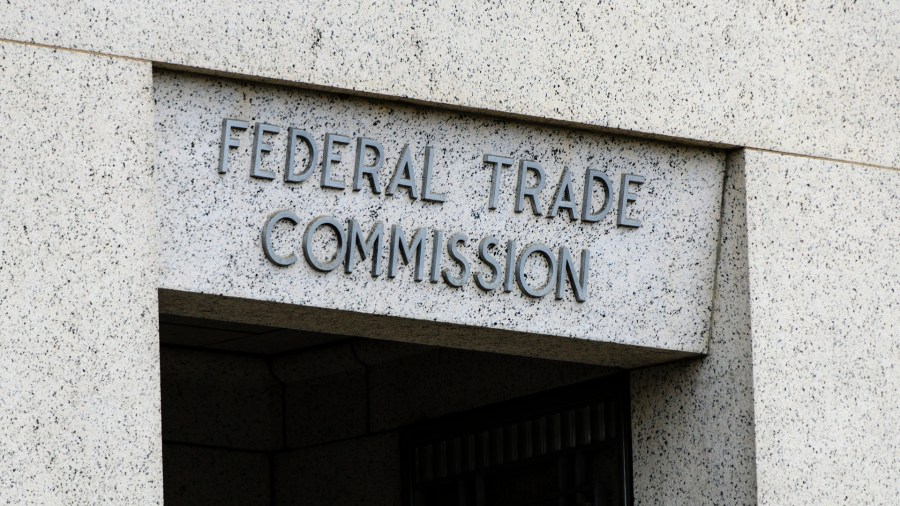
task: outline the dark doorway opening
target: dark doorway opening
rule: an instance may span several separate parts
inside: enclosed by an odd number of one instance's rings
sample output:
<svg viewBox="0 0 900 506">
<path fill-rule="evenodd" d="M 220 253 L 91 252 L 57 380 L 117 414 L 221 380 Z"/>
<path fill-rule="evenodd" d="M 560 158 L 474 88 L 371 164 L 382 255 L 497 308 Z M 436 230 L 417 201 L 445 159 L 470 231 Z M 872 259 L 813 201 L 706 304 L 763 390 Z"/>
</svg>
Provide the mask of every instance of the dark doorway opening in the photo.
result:
<svg viewBox="0 0 900 506">
<path fill-rule="evenodd" d="M 365 504 L 369 505 L 494 504 L 526 504 L 515 497 L 540 483 L 566 484 L 559 473 L 567 470 L 572 486 L 583 488 L 585 476 L 630 477 L 627 447 L 612 447 L 627 440 L 627 385 L 619 370 L 597 366 L 239 324 L 161 314 L 161 358 L 164 494 L 167 505 Z M 479 468 L 485 502 L 461 503 L 459 497 L 433 491 L 429 499 L 416 498 L 414 490 L 433 487 L 425 476 L 414 471 L 415 448 L 485 430 L 511 430 L 512 424 L 545 416 L 549 451 L 514 466 L 512 460 Z M 578 418 L 579 409 L 602 409 L 603 431 L 595 427 L 600 418 Z M 627 498 L 627 481 L 611 496 L 604 480 L 603 498 Z M 592 424 L 590 444 L 584 445 L 584 423 Z M 519 456 L 528 449 L 516 447 Z"/>
<path fill-rule="evenodd" d="M 590 506 L 631 504 L 631 457 L 627 375 L 619 374 L 610 377 L 566 387 L 419 424 L 404 432 L 405 459 L 409 505 L 417 506 Z"/>
</svg>

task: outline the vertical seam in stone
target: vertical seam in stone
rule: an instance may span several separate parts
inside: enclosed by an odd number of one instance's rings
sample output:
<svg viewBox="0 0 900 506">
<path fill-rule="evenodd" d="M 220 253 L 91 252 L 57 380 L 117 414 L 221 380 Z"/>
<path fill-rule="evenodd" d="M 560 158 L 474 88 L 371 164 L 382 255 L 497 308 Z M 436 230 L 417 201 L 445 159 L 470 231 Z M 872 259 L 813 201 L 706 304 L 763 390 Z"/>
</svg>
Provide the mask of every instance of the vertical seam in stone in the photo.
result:
<svg viewBox="0 0 900 506">
<path fill-rule="evenodd" d="M 742 261 L 745 272 L 745 291 L 747 319 L 747 335 L 749 350 L 750 381 L 749 385 L 751 401 L 750 405 L 753 431 L 752 447 L 753 463 L 750 477 L 752 484 L 751 488 L 755 502 L 759 503 L 759 492 L 757 484 L 757 447 L 755 385 L 755 371 L 753 359 L 754 352 L 753 347 L 753 303 L 751 294 L 750 265 L 750 250 L 748 216 L 749 215 L 747 183 L 747 155 L 750 148 L 745 148 L 729 153 L 728 173 L 736 169 L 731 168 L 738 163 L 731 158 L 740 156 L 739 165 L 740 174 L 738 179 L 741 183 L 742 189 L 738 196 L 739 200 L 736 204 L 743 216 L 741 220 L 744 248 Z"/>
<path fill-rule="evenodd" d="M 715 330 L 715 316 L 717 308 L 717 299 L 719 288 L 719 275 L 723 237 L 723 231 L 725 218 L 727 187 L 729 180 L 729 174 L 733 157 L 739 154 L 742 150 L 733 150 L 726 153 L 724 160 L 722 189 L 721 189 L 719 214 L 714 267 L 713 276 L 713 289 L 710 307 L 708 331 L 704 353 L 708 354 L 710 349 Z"/>
</svg>

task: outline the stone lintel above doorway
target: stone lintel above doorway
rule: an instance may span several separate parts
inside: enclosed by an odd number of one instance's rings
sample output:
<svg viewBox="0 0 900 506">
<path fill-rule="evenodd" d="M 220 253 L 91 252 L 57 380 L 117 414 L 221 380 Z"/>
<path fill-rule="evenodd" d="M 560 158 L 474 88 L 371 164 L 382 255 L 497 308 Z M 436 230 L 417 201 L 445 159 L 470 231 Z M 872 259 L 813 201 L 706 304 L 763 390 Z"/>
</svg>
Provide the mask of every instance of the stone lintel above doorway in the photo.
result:
<svg viewBox="0 0 900 506">
<path fill-rule="evenodd" d="M 701 356 L 697 353 L 634 346 L 565 337 L 454 324 L 398 317 L 357 313 L 333 309 L 291 305 L 281 303 L 161 289 L 159 293 L 160 312 L 164 314 L 299 330 L 310 333 L 310 339 L 320 339 L 326 335 L 359 337 L 415 343 L 428 345 L 608 366 L 630 369 Z M 299 340 L 306 339 L 301 331 L 294 337 Z"/>
<path fill-rule="evenodd" d="M 161 259 L 160 285 L 163 300 L 182 301 L 190 294 L 213 294 L 215 303 L 201 297 L 184 305 L 171 301 L 175 314 L 230 319 L 265 313 L 277 321 L 240 320 L 253 323 L 634 368 L 705 353 L 709 335 L 725 161 L 724 152 L 362 98 L 159 70 L 154 73 Z M 190 314 L 222 303 L 229 300 L 231 314 Z M 237 300 L 263 304 L 253 311 L 243 310 Z"/>
</svg>

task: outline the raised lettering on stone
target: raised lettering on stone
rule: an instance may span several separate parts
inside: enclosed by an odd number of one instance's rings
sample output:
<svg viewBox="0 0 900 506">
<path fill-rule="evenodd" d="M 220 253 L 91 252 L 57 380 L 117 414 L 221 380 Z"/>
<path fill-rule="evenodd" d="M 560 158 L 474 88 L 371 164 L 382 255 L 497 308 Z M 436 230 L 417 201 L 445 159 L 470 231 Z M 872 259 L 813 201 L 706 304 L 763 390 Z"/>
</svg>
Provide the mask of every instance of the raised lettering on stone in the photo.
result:
<svg viewBox="0 0 900 506">
<path fill-rule="evenodd" d="M 469 239 L 465 233 L 452 233 L 445 243 L 443 231 L 418 228 L 409 241 L 402 227 L 393 224 L 388 252 L 388 278 L 396 278 L 400 273 L 401 264 L 413 264 L 413 279 L 417 282 L 423 281 L 425 276 L 426 254 L 430 251 L 431 257 L 430 282 L 435 283 L 442 281 L 453 288 L 463 288 L 473 280 L 477 288 L 487 292 L 503 287 L 503 292 L 510 292 L 517 284 L 524 295 L 540 299 L 555 289 L 555 295 L 558 300 L 565 298 L 565 283 L 571 285 L 576 302 L 587 301 L 590 270 L 590 251 L 585 249 L 580 252 L 580 270 L 568 247 L 560 247 L 557 255 L 547 246 L 537 243 L 530 245 L 517 255 L 517 244 L 515 240 L 508 241 L 505 248 L 506 258 L 502 262 L 492 250 L 502 243 L 497 237 L 487 236 L 478 243 L 477 260 L 481 262 L 483 268 L 474 267 L 466 250 Z M 324 273 L 334 270 L 343 263 L 345 274 L 352 275 L 361 261 L 371 261 L 370 275 L 377 278 L 382 274 L 385 243 L 385 224 L 376 222 L 364 232 L 365 228 L 355 219 L 343 221 L 331 216 L 320 216 L 312 220 L 306 227 L 302 241 L 303 255 L 311 268 Z M 297 257 L 289 247 L 276 247 L 272 241 L 273 230 L 278 222 L 285 221 L 296 226 L 301 220 L 293 211 L 283 210 L 272 214 L 265 222 L 262 233 L 263 250 L 267 259 L 278 267 L 287 267 L 296 263 Z M 323 229 L 334 236 L 335 242 L 334 251 L 321 253 L 314 245 L 314 238 Z M 452 265 L 446 268 L 443 263 L 445 249 Z M 530 259 L 539 258 L 539 262 L 526 272 Z M 545 279 L 539 286 L 528 274 L 533 272 L 538 280 Z M 286 256 L 278 251 L 289 251 Z M 490 273 L 484 274 L 483 267 Z"/>
</svg>

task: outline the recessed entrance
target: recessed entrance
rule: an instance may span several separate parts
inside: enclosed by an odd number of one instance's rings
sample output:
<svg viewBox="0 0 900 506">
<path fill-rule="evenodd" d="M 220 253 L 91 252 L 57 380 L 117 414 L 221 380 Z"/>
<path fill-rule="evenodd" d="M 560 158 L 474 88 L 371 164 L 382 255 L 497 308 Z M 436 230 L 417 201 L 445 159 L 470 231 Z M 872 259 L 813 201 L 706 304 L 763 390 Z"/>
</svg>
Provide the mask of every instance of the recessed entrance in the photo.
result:
<svg viewBox="0 0 900 506">
<path fill-rule="evenodd" d="M 621 374 L 571 386 L 567 386 L 432 421 L 427 421 L 405 431 L 405 460 L 411 504 L 415 506 L 545 506 L 624 505 L 631 487 L 627 376 Z"/>
<path fill-rule="evenodd" d="M 627 380 L 619 370 L 597 366 L 189 318 L 161 314 L 162 414 L 165 504 L 249 505 L 296 504 L 439 505 L 626 504 L 630 486 Z"/>
</svg>

